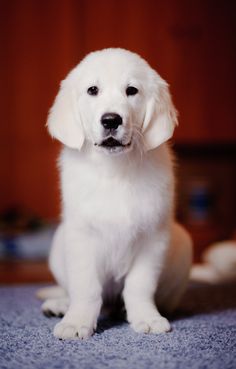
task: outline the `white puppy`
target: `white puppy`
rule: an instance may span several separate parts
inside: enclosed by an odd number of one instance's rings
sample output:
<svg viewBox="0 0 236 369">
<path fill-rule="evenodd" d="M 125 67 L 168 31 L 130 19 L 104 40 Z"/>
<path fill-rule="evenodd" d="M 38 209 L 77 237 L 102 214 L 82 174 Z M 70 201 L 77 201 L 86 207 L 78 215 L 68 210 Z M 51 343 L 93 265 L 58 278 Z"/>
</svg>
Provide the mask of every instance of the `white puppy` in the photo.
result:
<svg viewBox="0 0 236 369">
<path fill-rule="evenodd" d="M 107 297 L 122 294 L 127 314 L 127 319 L 136 332 L 155 333 L 167 332 L 171 329 L 167 319 L 161 316 L 158 310 L 170 311 L 174 309 L 186 286 L 191 263 L 191 241 L 188 235 L 173 219 L 174 191 L 174 179 L 171 155 L 165 143 L 172 135 L 177 121 L 176 114 L 168 89 L 167 83 L 138 55 L 122 49 L 104 49 L 90 54 L 77 66 L 71 72 L 63 82 L 48 119 L 49 133 L 65 145 L 60 157 L 59 164 L 61 175 L 62 207 L 62 221 L 55 235 L 50 256 L 50 266 L 56 280 L 66 293 L 58 296 L 55 290 L 51 292 L 51 298 L 45 301 L 42 307 L 45 313 L 65 316 L 55 327 L 54 335 L 62 339 L 75 337 L 86 338 L 94 333 L 102 303 Z M 42 295 L 49 297 L 50 291 L 45 291 Z"/>
</svg>

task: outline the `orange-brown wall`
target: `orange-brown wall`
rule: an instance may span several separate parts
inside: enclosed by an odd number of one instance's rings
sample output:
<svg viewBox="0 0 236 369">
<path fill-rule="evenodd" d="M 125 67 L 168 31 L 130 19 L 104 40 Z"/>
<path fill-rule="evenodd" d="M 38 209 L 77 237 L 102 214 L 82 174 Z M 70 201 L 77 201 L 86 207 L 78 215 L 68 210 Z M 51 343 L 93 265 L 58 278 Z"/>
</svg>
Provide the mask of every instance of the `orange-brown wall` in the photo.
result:
<svg viewBox="0 0 236 369">
<path fill-rule="evenodd" d="M 170 84 L 175 103 L 180 113 L 180 125 L 176 132 L 174 140 L 180 143 L 209 143 L 236 142 L 236 106 L 235 102 L 236 82 L 236 50 L 235 46 L 236 22 L 234 2 L 230 1 L 152 0 L 12 0 L 2 0 L 0 4 L 1 57 L 0 62 L 1 83 L 0 96 L 1 105 L 0 142 L 0 212 L 10 206 L 18 204 L 47 219 L 55 218 L 59 213 L 59 203 L 57 177 L 55 162 L 59 146 L 48 136 L 45 126 L 47 114 L 58 88 L 59 82 L 67 73 L 87 52 L 97 49 L 114 46 L 124 47 L 139 53 L 149 61 Z"/>
</svg>

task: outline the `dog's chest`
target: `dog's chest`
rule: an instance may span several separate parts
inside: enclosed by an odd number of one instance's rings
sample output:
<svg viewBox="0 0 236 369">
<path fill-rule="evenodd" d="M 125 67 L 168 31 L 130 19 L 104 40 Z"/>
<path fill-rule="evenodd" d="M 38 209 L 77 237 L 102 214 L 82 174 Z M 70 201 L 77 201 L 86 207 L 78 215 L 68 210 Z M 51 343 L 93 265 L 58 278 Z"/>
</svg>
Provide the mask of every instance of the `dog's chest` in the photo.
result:
<svg viewBox="0 0 236 369">
<path fill-rule="evenodd" d="M 101 161 L 100 166 L 92 165 L 84 158 L 80 159 L 79 155 L 69 151 L 65 151 L 61 158 L 62 170 L 62 183 L 63 215 L 71 219 L 70 221 L 81 223 L 99 231 L 109 230 L 109 233 L 123 233 L 127 234 L 148 228 L 159 221 L 161 216 L 165 216 L 172 198 L 172 190 L 169 185 L 171 179 L 168 172 L 164 167 L 157 164 L 151 165 L 149 159 L 138 167 L 136 164 L 129 166 L 129 170 L 123 170 L 125 165 L 125 159 L 119 166 L 117 162 L 109 168 Z"/>
<path fill-rule="evenodd" d="M 73 218 L 91 225 L 94 228 L 109 229 L 115 231 L 122 231 L 122 229 L 143 228 L 146 224 L 150 224 L 153 220 L 161 212 L 162 202 L 161 195 L 156 186 L 150 185 L 146 178 L 138 178 L 132 181 L 128 178 L 123 178 L 119 177 L 109 178 L 100 177 L 92 173 L 88 173 L 82 177 L 74 175 L 73 180 L 65 184 L 64 189 L 65 206 L 70 214 Z"/>
</svg>

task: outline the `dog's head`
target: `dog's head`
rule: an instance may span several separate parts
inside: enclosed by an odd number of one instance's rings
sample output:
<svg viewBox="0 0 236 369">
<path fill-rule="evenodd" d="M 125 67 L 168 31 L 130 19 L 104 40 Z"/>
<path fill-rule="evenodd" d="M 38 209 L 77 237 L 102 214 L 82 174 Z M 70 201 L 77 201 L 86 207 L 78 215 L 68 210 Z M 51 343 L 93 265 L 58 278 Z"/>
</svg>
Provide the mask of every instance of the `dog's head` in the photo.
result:
<svg viewBox="0 0 236 369">
<path fill-rule="evenodd" d="M 146 151 L 153 149 L 169 139 L 172 135 L 177 121 L 177 114 L 172 102 L 167 83 L 138 55 L 122 49 L 107 49 L 89 54 L 77 67 L 70 72 L 66 79 L 62 81 L 60 90 L 51 109 L 48 120 L 49 133 L 66 145 L 80 150 L 85 143 L 92 145 L 97 149 L 102 150 L 107 153 L 123 153 L 136 148 Z"/>
</svg>

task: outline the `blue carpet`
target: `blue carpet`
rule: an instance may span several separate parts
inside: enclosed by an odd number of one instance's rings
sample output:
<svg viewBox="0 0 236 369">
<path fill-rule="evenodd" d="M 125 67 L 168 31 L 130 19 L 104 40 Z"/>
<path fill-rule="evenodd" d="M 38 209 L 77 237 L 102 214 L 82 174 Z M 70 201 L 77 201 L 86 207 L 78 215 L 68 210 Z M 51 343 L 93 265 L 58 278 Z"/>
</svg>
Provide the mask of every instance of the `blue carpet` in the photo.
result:
<svg viewBox="0 0 236 369">
<path fill-rule="evenodd" d="M 58 369 L 62 368 L 91 369 L 99 369 L 104 368 L 119 369 L 198 369 L 236 369 L 236 312 L 235 285 L 228 285 L 213 287 L 201 285 L 192 285 L 188 290 L 181 304 L 179 311 L 171 318 L 173 330 L 169 334 L 151 335 L 137 334 L 123 321 L 105 318 L 100 321 L 98 331 L 91 339 L 83 341 L 61 341 L 53 337 L 52 330 L 58 319 L 44 317 L 40 312 L 40 302 L 35 297 L 36 286 L 10 287 L 0 287 L 0 369 Z"/>
</svg>

